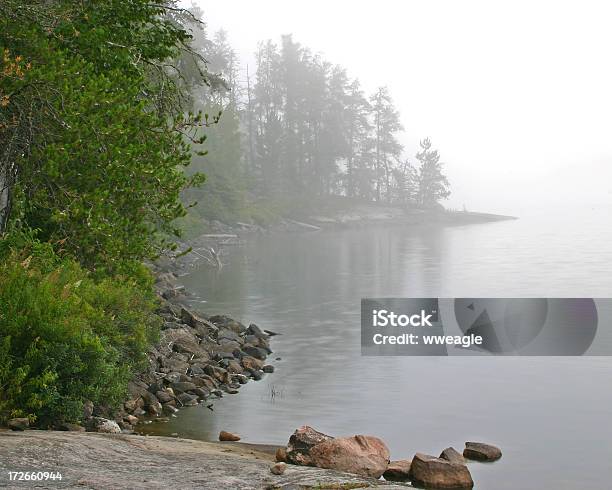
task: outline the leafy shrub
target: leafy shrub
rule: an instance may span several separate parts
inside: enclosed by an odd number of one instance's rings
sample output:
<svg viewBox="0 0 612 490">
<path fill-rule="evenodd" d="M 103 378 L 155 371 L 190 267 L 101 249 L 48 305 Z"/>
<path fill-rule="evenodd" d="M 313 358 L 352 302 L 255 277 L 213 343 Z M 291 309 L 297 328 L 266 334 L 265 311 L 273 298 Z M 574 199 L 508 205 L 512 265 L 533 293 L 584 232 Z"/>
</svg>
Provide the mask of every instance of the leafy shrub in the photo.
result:
<svg viewBox="0 0 612 490">
<path fill-rule="evenodd" d="M 110 277 L 96 280 L 73 260 L 61 258 L 53 252 L 51 245 L 38 242 L 30 236 L 19 234 L 0 243 L 0 416 L 28 416 L 42 428 L 61 421 L 78 421 L 82 415 L 83 402 L 88 399 L 97 404 L 116 406 L 124 399 L 128 380 L 143 364 L 148 345 L 155 340 L 159 327 L 159 319 L 153 314 L 156 304 L 152 289 L 146 286 L 146 278 Z"/>
</svg>

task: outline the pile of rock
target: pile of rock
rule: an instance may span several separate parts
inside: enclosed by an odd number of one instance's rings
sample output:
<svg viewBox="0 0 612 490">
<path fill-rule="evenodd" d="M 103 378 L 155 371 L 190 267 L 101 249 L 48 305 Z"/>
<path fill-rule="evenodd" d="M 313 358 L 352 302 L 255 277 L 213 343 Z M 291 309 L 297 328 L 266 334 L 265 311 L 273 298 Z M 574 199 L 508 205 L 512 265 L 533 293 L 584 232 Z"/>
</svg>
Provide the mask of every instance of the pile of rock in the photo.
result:
<svg viewBox="0 0 612 490">
<path fill-rule="evenodd" d="M 418 453 L 410 460 L 390 461 L 388 448 L 383 441 L 376 437 L 359 435 L 348 437 L 335 438 L 317 431 L 309 426 L 303 426 L 295 431 L 285 449 L 277 450 L 276 461 L 337 470 L 368 477 L 379 478 L 383 476 L 386 480 L 410 482 L 413 486 L 435 489 L 446 489 L 465 490 L 473 488 L 474 483 L 465 459 L 480 461 L 495 461 L 501 457 L 501 451 L 497 447 L 481 443 L 467 442 L 463 455 L 451 447 L 444 449 L 439 457 Z"/>
<path fill-rule="evenodd" d="M 83 415 L 83 425 L 60 423 L 54 427 L 59 430 L 74 431 L 84 430 L 108 433 L 131 433 L 135 425 L 144 419 L 155 419 L 163 421 L 183 407 L 196 405 L 210 399 L 217 399 L 226 394 L 237 394 L 240 386 L 250 379 L 260 380 L 267 373 L 273 372 L 275 367 L 264 363 L 271 351 L 269 341 L 274 332 L 263 331 L 255 324 L 245 325 L 225 315 L 206 316 L 192 311 L 179 303 L 184 292 L 183 288 L 175 284 L 176 276 L 171 272 L 159 273 L 156 285 L 161 304 L 158 314 L 164 320 L 159 342 L 148 354 L 149 365 L 146 370 L 128 384 L 129 397 L 117 412 L 105 406 L 95 406 L 89 401 L 84 404 Z M 28 419 L 16 418 L 10 420 L 9 427 L 14 430 L 24 430 L 30 427 Z"/>
<path fill-rule="evenodd" d="M 129 431 L 140 418 L 174 414 L 181 407 L 196 405 L 211 398 L 221 398 L 224 393 L 236 395 L 240 386 L 250 379 L 260 380 L 266 372 L 272 372 L 272 366 L 265 365 L 264 361 L 270 353 L 269 336 L 253 323 L 248 327 L 233 319 L 222 315 L 207 317 L 193 312 L 184 307 L 166 301 L 160 311 L 164 324 L 159 344 L 149 353 L 150 369 L 128 385 L 130 395 L 117 419 L 119 427 Z"/>
</svg>

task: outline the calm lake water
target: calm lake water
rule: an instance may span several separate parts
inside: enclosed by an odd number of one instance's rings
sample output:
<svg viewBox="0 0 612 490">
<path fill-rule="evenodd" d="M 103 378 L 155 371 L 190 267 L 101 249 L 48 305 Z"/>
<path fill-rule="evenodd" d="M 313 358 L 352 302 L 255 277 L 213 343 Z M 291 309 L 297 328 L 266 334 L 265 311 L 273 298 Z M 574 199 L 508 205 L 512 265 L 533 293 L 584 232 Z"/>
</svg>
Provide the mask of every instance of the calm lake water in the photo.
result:
<svg viewBox="0 0 612 490">
<path fill-rule="evenodd" d="M 381 437 L 390 447 L 393 459 L 411 458 L 416 451 L 437 455 L 448 445 L 461 450 L 466 439 L 499 444 L 505 456 L 495 464 L 469 464 L 478 490 L 597 489 L 612 488 L 612 357 L 543 358 L 455 357 L 446 358 L 364 357 L 360 355 L 360 298 L 365 297 L 493 297 L 612 296 L 612 232 L 607 214 L 592 211 L 575 218 L 561 212 L 557 218 L 525 217 L 521 220 L 456 227 L 409 229 L 391 227 L 252 237 L 243 246 L 226 248 L 225 266 L 220 273 L 196 265 L 182 281 L 196 296 L 189 301 L 207 313 L 225 313 L 283 334 L 272 340 L 276 372 L 241 388 L 241 393 L 215 402 L 214 413 L 201 406 L 183 410 L 169 424 L 155 424 L 157 431 L 193 438 L 214 440 L 221 429 L 239 433 L 245 442 L 285 444 L 295 428 L 305 423 L 332 435 L 372 434 Z"/>
</svg>

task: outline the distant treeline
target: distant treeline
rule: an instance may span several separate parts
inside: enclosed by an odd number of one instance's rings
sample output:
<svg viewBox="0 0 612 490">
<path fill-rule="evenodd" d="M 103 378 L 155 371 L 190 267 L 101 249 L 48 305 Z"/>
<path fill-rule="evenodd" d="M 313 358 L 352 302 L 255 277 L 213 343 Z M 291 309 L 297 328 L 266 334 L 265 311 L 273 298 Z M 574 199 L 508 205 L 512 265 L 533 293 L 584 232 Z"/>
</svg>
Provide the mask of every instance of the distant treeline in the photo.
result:
<svg viewBox="0 0 612 490">
<path fill-rule="evenodd" d="M 443 173 L 439 155 L 428 138 L 420 141 L 420 150 L 413 161 L 405 156 L 397 134 L 403 130 L 398 112 L 386 87 L 381 87 L 368 97 L 362 89 L 359 80 L 350 78 L 345 68 L 331 63 L 293 40 L 290 35 L 283 36 L 279 45 L 270 40 L 258 43 L 255 66 L 242 67 L 223 30 L 209 38 L 205 26 L 193 23 L 194 46 L 209 63 L 208 69 L 225 80 L 226 90 L 201 85 L 192 87 L 194 110 L 201 109 L 212 114 L 223 112 L 219 125 L 208 129 L 208 155 L 195 160 L 194 168 L 207 174 L 208 184 L 198 190 L 188 192 L 188 197 L 201 202 L 196 208 L 202 216 L 226 219 L 238 213 L 245 203 L 262 198 L 302 202 L 332 195 L 430 208 L 450 194 L 448 181 Z"/>
</svg>

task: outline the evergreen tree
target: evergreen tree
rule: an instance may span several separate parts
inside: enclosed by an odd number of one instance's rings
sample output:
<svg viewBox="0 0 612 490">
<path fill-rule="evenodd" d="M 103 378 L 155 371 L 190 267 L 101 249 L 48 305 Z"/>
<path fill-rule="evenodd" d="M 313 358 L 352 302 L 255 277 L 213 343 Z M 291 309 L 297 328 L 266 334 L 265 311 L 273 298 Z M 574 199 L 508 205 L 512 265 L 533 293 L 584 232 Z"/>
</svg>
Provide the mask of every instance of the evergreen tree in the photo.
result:
<svg viewBox="0 0 612 490">
<path fill-rule="evenodd" d="M 440 161 L 439 151 L 431 149 L 431 142 L 429 138 L 420 141 L 421 150 L 417 153 L 416 157 L 420 164 L 418 171 L 418 192 L 417 196 L 418 204 L 424 207 L 432 207 L 437 204 L 440 200 L 448 198 L 450 194 L 449 183 L 446 177 L 442 172 L 443 165 Z"/>
<path fill-rule="evenodd" d="M 394 108 L 392 100 L 386 87 L 381 87 L 371 98 L 373 117 L 375 148 L 375 153 L 374 168 L 376 181 L 375 186 L 376 200 L 380 200 L 389 196 L 392 174 L 391 170 L 393 166 L 401 156 L 403 146 L 397 141 L 396 133 L 403 130 L 400 120 L 398 111 Z"/>
<path fill-rule="evenodd" d="M 371 136 L 372 126 L 370 119 L 371 107 L 361 88 L 358 80 L 353 80 L 347 88 L 346 101 L 344 109 L 347 128 L 346 151 L 346 196 L 351 197 L 358 196 L 367 199 L 371 199 L 370 190 L 370 183 L 373 179 L 372 168 L 371 170 L 373 141 Z"/>
</svg>

